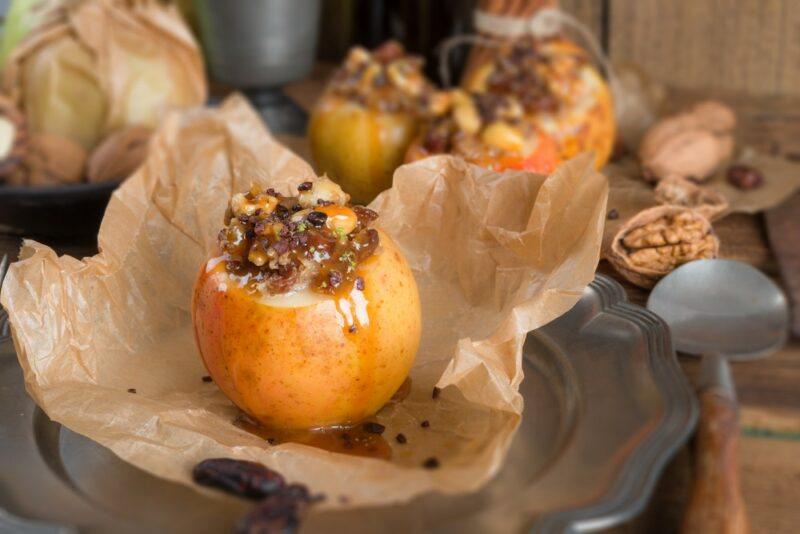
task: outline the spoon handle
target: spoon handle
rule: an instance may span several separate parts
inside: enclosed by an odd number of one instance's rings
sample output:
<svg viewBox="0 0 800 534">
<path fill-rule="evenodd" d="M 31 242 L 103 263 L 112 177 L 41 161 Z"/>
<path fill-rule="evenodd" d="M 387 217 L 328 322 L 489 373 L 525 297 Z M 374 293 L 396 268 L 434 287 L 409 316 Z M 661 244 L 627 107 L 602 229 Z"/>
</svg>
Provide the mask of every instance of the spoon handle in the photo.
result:
<svg viewBox="0 0 800 534">
<path fill-rule="evenodd" d="M 738 462 L 737 458 L 739 427 L 736 403 L 729 391 L 722 387 L 709 387 L 700 392 L 701 411 L 696 438 L 695 478 L 687 511 L 684 517 L 682 532 L 686 534 L 743 534 L 749 532 L 749 525 L 739 483 Z"/>
</svg>

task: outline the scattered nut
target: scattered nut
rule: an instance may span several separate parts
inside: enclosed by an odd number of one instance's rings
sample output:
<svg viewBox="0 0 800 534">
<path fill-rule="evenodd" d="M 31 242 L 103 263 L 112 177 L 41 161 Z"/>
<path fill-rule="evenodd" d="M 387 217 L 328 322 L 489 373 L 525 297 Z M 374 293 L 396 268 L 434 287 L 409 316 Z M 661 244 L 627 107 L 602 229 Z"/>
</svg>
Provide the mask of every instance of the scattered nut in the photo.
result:
<svg viewBox="0 0 800 534">
<path fill-rule="evenodd" d="M 708 220 L 700 214 L 688 208 L 670 205 L 651 208 L 644 210 L 625 223 L 614 237 L 608 258 L 617 271 L 632 283 L 644 288 L 652 288 L 658 280 L 680 265 L 697 259 L 712 258 L 718 256 L 719 242 Z"/>
<path fill-rule="evenodd" d="M 87 155 L 82 146 L 64 137 L 47 133 L 40 133 L 30 137 L 29 146 L 22 163 L 27 173 L 27 184 L 44 186 L 76 183 L 82 180 L 86 163 Z"/>
<path fill-rule="evenodd" d="M 715 133 L 727 133 L 734 129 L 736 125 L 736 115 L 729 107 L 719 102 L 708 100 L 695 105 L 692 110 L 692 115 L 696 120 L 698 125 Z"/>
<path fill-rule="evenodd" d="M 691 181 L 676 175 L 663 178 L 658 184 L 655 190 L 655 198 L 661 204 L 677 205 L 693 209 L 711 221 L 717 218 L 726 211 L 729 205 L 725 197 L 712 188 L 699 186 Z"/>
<path fill-rule="evenodd" d="M 729 168 L 727 174 L 727 181 L 737 188 L 744 190 L 754 189 L 760 187 L 763 183 L 764 179 L 762 174 L 757 170 L 751 167 L 744 165 L 736 165 Z"/>
<path fill-rule="evenodd" d="M 89 158 L 87 178 L 89 182 L 122 181 L 137 169 L 146 158 L 148 144 L 152 131 L 148 128 L 141 126 L 130 126 L 114 132 L 104 139 L 92 152 Z"/>
<path fill-rule="evenodd" d="M 710 175 L 718 165 L 720 158 L 720 149 L 717 139 L 711 132 L 701 129 L 688 129 L 674 134 L 666 139 L 659 145 L 650 158 L 642 162 L 649 175 L 660 179 L 669 175 L 678 175 L 682 177 L 689 177 L 700 180 Z"/>
<path fill-rule="evenodd" d="M 649 181 L 656 181 L 674 175 L 699 181 L 706 179 L 719 167 L 720 163 L 729 158 L 733 152 L 734 142 L 732 131 L 736 123 L 736 117 L 731 109 L 720 103 L 712 101 L 697 104 L 692 110 L 660 120 L 648 129 L 641 142 L 638 153 L 645 179 Z"/>
</svg>

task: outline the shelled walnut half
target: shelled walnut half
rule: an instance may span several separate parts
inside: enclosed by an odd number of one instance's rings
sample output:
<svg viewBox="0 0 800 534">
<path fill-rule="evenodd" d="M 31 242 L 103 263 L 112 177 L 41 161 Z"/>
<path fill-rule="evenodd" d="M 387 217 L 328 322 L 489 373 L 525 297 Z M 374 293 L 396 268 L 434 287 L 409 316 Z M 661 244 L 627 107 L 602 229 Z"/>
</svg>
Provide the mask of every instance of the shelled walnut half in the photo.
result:
<svg viewBox="0 0 800 534">
<path fill-rule="evenodd" d="M 683 206 L 693 209 L 711 221 L 715 220 L 725 212 L 729 206 L 728 200 L 713 188 L 700 186 L 691 181 L 677 175 L 671 175 L 661 180 L 655 189 L 655 199 L 661 204 Z"/>
<path fill-rule="evenodd" d="M 13 175 L 19 175 L 19 168 L 27 148 L 27 124 L 23 115 L 14 105 L 10 99 L 0 96 L 0 179 L 9 178 L 14 181 Z"/>
<path fill-rule="evenodd" d="M 719 241 L 714 233 L 710 223 L 705 217 L 689 208 L 669 205 L 650 208 L 639 213 L 624 224 L 614 237 L 608 258 L 617 271 L 633 284 L 645 288 L 652 288 L 658 280 L 682 264 L 699 259 L 716 258 L 719 248 Z"/>
</svg>

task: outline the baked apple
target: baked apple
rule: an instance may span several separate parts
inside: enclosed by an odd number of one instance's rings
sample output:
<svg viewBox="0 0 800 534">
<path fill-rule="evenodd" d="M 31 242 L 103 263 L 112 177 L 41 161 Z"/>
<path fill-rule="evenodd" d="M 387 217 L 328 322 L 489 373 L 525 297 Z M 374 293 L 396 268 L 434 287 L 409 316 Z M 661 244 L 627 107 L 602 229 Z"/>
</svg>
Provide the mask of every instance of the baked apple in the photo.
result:
<svg viewBox="0 0 800 534">
<path fill-rule="evenodd" d="M 219 240 L 219 253 L 202 268 L 193 294 L 192 314 L 198 348 L 209 373 L 221 390 L 240 408 L 264 427 L 282 429 L 308 429 L 356 422 L 378 411 L 402 385 L 414 361 L 420 338 L 420 304 L 415 280 L 401 252 L 387 235 L 373 226 L 378 214 L 366 207 L 348 204 L 349 197 L 331 180 L 323 178 L 301 184 L 297 196 L 286 196 L 254 186 L 246 193 L 233 196 Z"/>
<path fill-rule="evenodd" d="M 451 153 L 475 164 L 497 171 L 512 169 L 524 170 L 545 174 L 552 172 L 559 161 L 556 145 L 548 135 L 525 118 L 523 108 L 516 96 L 481 93 L 469 93 L 455 89 L 449 95 L 448 107 L 442 115 L 430 121 L 408 149 L 406 156 L 407 163 L 439 153 Z"/>
<path fill-rule="evenodd" d="M 469 70 L 462 82 L 462 87 L 473 92 L 515 96 L 523 107 L 525 118 L 539 130 L 547 134 L 556 143 L 559 159 L 565 160 L 583 151 L 594 150 L 596 159 L 596 167 L 600 168 L 608 161 L 615 141 L 616 126 L 611 95 L 608 85 L 583 48 L 563 37 L 540 39 L 528 37 L 512 41 L 497 50 L 492 58 Z"/>
<path fill-rule="evenodd" d="M 390 187 L 394 170 L 402 163 L 407 148 L 417 133 L 421 118 L 432 112 L 440 103 L 440 95 L 422 74 L 422 59 L 407 55 L 400 43 L 389 41 L 371 53 L 358 46 L 349 52 L 344 64 L 334 75 L 325 92 L 312 111 L 308 132 L 312 154 L 319 171 L 326 173 L 338 183 L 359 203 L 368 203 L 381 191 Z"/>
</svg>

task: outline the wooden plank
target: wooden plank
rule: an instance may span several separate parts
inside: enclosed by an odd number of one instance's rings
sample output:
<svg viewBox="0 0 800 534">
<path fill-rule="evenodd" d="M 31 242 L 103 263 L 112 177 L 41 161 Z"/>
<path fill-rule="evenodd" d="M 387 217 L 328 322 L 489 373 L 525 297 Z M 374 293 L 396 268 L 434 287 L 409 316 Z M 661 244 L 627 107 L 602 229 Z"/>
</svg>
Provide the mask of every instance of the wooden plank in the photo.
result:
<svg viewBox="0 0 800 534">
<path fill-rule="evenodd" d="M 800 2 L 794 0 L 610 0 L 609 23 L 609 50 L 614 62 L 633 62 L 642 67 L 653 78 L 680 88 L 693 89 L 718 89 L 757 95 L 800 95 L 800 40 L 796 37 L 800 22 Z"/>
<path fill-rule="evenodd" d="M 603 28 L 604 10 L 605 2 L 595 0 L 587 2 L 586 0 L 559 0 L 559 7 L 566 12 L 572 15 L 581 22 L 586 25 L 601 44 L 604 42 Z"/>
</svg>

